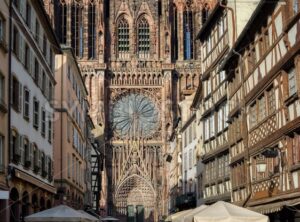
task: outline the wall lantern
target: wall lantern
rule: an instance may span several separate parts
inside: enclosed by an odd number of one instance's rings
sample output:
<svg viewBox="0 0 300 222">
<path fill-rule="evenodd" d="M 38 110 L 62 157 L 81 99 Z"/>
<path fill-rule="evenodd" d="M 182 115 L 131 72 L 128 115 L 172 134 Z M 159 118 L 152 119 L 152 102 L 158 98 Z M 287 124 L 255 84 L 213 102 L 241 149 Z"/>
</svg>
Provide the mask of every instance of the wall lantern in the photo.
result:
<svg viewBox="0 0 300 222">
<path fill-rule="evenodd" d="M 257 172 L 260 173 L 265 173 L 266 171 L 267 165 L 265 160 L 263 159 L 259 159 L 256 164 Z"/>
</svg>

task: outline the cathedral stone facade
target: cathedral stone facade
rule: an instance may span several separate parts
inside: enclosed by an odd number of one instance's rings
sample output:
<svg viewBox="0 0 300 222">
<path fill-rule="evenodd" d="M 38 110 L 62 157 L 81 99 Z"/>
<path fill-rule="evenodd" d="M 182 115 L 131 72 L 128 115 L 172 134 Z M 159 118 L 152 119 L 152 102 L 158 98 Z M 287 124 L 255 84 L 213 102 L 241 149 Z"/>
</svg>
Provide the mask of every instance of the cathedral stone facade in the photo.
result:
<svg viewBox="0 0 300 222">
<path fill-rule="evenodd" d="M 168 142 L 174 126 L 180 117 L 180 110 L 177 104 L 193 93 L 199 82 L 200 65 L 197 61 L 199 47 L 195 41 L 196 35 L 207 15 L 209 5 L 202 0 L 48 0 L 44 0 L 45 6 L 60 43 L 72 46 L 77 57 L 89 94 L 90 114 L 96 127 L 94 134 L 97 140 L 99 149 L 104 153 L 106 158 L 105 162 L 106 176 L 103 180 L 102 200 L 101 204 L 108 214 L 129 219 L 135 215 L 142 217 L 147 221 L 157 221 L 168 213 L 168 183 L 166 161 L 169 147 Z"/>
</svg>

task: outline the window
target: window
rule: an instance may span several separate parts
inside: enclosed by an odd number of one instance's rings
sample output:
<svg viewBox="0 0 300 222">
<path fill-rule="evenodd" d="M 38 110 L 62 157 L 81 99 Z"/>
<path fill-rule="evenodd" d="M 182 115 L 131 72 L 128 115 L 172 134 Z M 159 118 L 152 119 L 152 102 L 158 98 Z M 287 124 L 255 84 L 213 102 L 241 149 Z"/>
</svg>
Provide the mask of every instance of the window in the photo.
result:
<svg viewBox="0 0 300 222">
<path fill-rule="evenodd" d="M 184 164 L 183 162 L 184 167 L 184 171 L 187 171 L 188 165 L 187 160 L 188 162 L 187 153 L 184 153 Z"/>
<path fill-rule="evenodd" d="M 4 145 L 5 141 L 3 136 L 1 134 L 0 137 L 0 172 L 3 172 L 5 170 L 4 165 Z"/>
<path fill-rule="evenodd" d="M 88 13 L 88 54 L 89 58 L 95 58 L 96 56 L 96 7 L 94 2 L 92 2 L 89 4 Z"/>
<path fill-rule="evenodd" d="M 31 24 L 31 7 L 29 3 L 27 1 L 26 8 L 26 23 L 30 30 L 31 26 L 30 28 Z"/>
<path fill-rule="evenodd" d="M 83 35 L 82 16 L 82 7 L 78 4 L 75 2 L 74 2 L 71 7 L 71 45 L 75 52 L 76 56 L 82 57 L 83 55 Z"/>
<path fill-rule="evenodd" d="M 22 87 L 18 80 L 14 77 L 13 76 L 12 85 L 12 106 L 15 110 L 16 111 L 20 112 L 21 111 L 21 107 L 22 91 Z"/>
<path fill-rule="evenodd" d="M 292 158 L 293 164 L 299 164 L 300 162 L 300 153 L 299 149 L 300 143 L 300 135 L 296 134 L 295 135 L 292 139 L 291 137 L 290 140 L 292 147 Z"/>
<path fill-rule="evenodd" d="M 62 6 L 62 15 L 61 13 L 62 18 L 61 25 L 62 25 L 61 32 L 61 43 L 66 44 L 67 42 L 67 6 L 68 5 L 64 4 Z"/>
<path fill-rule="evenodd" d="M 35 38 L 37 42 L 39 42 L 40 34 L 40 25 L 38 19 L 36 19 L 35 30 Z"/>
<path fill-rule="evenodd" d="M 250 120 L 249 119 L 250 123 L 250 126 L 251 128 L 255 126 L 257 122 L 257 114 L 256 107 L 256 103 L 255 103 L 252 105 L 251 106 L 249 110 Z"/>
<path fill-rule="evenodd" d="M 213 137 L 215 134 L 214 115 L 212 115 L 209 120 L 209 123 L 210 127 L 209 125 L 210 131 L 210 137 Z"/>
<path fill-rule="evenodd" d="M 43 36 L 43 52 L 44 56 L 47 56 L 47 41 L 45 33 Z"/>
<path fill-rule="evenodd" d="M 4 100 L 5 96 L 5 80 L 4 76 L 0 73 L 0 104 L 3 104 L 1 105 L 5 104 Z"/>
<path fill-rule="evenodd" d="M 207 82 L 207 94 L 208 96 L 211 92 L 211 80 L 209 79 L 205 82 Z"/>
<path fill-rule="evenodd" d="M 18 57 L 19 55 L 19 45 L 20 41 L 19 43 L 20 39 L 19 41 L 20 38 L 19 33 L 16 27 L 14 25 L 13 32 L 13 44 L 12 46 L 14 54 Z"/>
<path fill-rule="evenodd" d="M 192 11 L 188 10 L 184 11 L 183 25 L 184 25 L 183 29 L 184 41 L 184 59 L 189 60 L 189 59 L 193 59 L 193 21 L 193 15 Z"/>
<path fill-rule="evenodd" d="M 34 149 L 33 147 L 33 158 L 34 172 L 37 173 L 39 172 L 40 166 L 40 157 L 39 159 L 40 155 L 40 152 L 36 146 L 37 145 L 33 145 Z"/>
<path fill-rule="evenodd" d="M 20 155 L 19 142 L 19 137 L 18 133 L 14 130 L 12 131 L 11 142 L 10 155 L 10 159 L 16 163 L 18 163 L 20 159 Z"/>
<path fill-rule="evenodd" d="M 138 26 L 138 52 L 143 54 L 144 53 L 149 53 L 150 49 L 150 31 L 148 22 L 144 17 L 139 21 Z"/>
<path fill-rule="evenodd" d="M 25 61 L 26 62 L 24 62 L 26 70 L 29 70 L 30 64 L 30 50 L 28 45 L 26 43 L 25 46 L 25 53 L 24 51 L 25 55 L 25 59 L 24 57 Z"/>
<path fill-rule="evenodd" d="M 224 123 L 223 116 L 223 110 L 221 107 L 218 112 L 218 123 L 217 121 L 218 127 L 218 132 L 221 132 L 223 129 L 223 121 Z"/>
<path fill-rule="evenodd" d="M 258 117 L 258 121 L 262 121 L 266 116 L 266 105 L 265 98 L 263 95 L 260 99 L 259 97 L 258 104 L 259 110 Z"/>
<path fill-rule="evenodd" d="M 54 90 L 53 92 L 53 86 L 51 82 L 50 81 L 49 79 L 49 100 L 50 102 L 53 98 L 53 94 Z"/>
<path fill-rule="evenodd" d="M 26 167 L 27 167 L 27 163 L 26 163 L 29 159 L 30 154 L 29 151 L 30 153 L 29 147 L 29 143 L 28 139 L 24 139 L 23 142 L 23 155 L 22 164 Z"/>
<path fill-rule="evenodd" d="M 299 9 L 299 0 L 292 0 L 293 2 L 293 13 L 296 14 L 298 13 Z"/>
<path fill-rule="evenodd" d="M 46 112 L 44 108 L 42 108 L 42 113 L 41 128 L 41 134 L 44 138 L 45 137 L 46 129 Z"/>
<path fill-rule="evenodd" d="M 48 142 L 51 143 L 52 141 L 52 124 L 50 116 L 48 119 Z"/>
<path fill-rule="evenodd" d="M 127 21 L 124 17 L 120 19 L 118 23 L 118 52 L 128 52 L 129 50 L 129 26 Z"/>
<path fill-rule="evenodd" d="M 35 57 L 34 64 L 34 79 L 36 84 L 38 85 L 39 81 L 39 63 L 37 59 Z"/>
<path fill-rule="evenodd" d="M 29 120 L 29 114 L 30 110 L 29 112 L 30 96 L 30 92 L 28 88 L 26 87 L 24 87 L 24 108 L 23 117 L 27 120 Z"/>
<path fill-rule="evenodd" d="M 267 91 L 268 99 L 268 108 L 269 114 L 273 114 L 276 110 L 276 106 L 275 93 L 274 89 L 270 89 L 272 90 Z"/>
<path fill-rule="evenodd" d="M 193 151 L 191 148 L 189 151 L 189 160 L 188 165 L 189 163 L 189 169 L 192 169 L 193 163 Z"/>
<path fill-rule="evenodd" d="M 0 15 L 0 44 L 4 42 L 5 38 L 5 22 L 4 18 Z"/>
<path fill-rule="evenodd" d="M 42 176 L 45 177 L 45 170 L 46 166 L 45 168 L 46 164 L 46 158 L 44 153 L 42 153 L 41 158 L 41 162 Z"/>
<path fill-rule="evenodd" d="M 288 84 L 289 96 L 290 96 L 294 95 L 297 91 L 296 82 L 296 74 L 295 76 L 296 72 L 295 67 L 291 68 L 288 72 Z"/>
<path fill-rule="evenodd" d="M 48 177 L 49 181 L 52 181 L 52 162 L 51 157 L 47 157 L 48 163 L 48 170 L 47 174 L 48 172 Z"/>
<path fill-rule="evenodd" d="M 41 89 L 44 94 L 45 94 L 46 86 L 46 75 L 44 71 L 43 70 L 42 77 L 42 89 Z"/>
<path fill-rule="evenodd" d="M 39 125 L 39 102 L 35 97 L 33 100 L 33 125 L 35 129 L 38 129 Z"/>
</svg>

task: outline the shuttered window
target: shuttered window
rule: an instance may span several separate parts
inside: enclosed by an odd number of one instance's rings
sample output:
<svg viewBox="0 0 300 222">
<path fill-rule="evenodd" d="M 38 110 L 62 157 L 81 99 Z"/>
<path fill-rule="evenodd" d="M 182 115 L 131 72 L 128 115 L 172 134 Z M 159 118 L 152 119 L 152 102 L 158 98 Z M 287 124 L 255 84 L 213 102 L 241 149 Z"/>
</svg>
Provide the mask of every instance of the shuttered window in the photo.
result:
<svg viewBox="0 0 300 222">
<path fill-rule="evenodd" d="M 38 129 L 39 125 L 39 102 L 35 97 L 33 100 L 33 124 L 34 128 Z"/>
<path fill-rule="evenodd" d="M 290 96 L 294 95 L 297 91 L 296 82 L 296 74 L 295 76 L 296 72 L 295 67 L 291 68 L 288 72 L 288 82 L 289 96 Z"/>
<path fill-rule="evenodd" d="M 30 110 L 30 92 L 28 88 L 26 87 L 24 87 L 24 104 L 23 117 L 27 120 L 29 120 Z"/>
</svg>

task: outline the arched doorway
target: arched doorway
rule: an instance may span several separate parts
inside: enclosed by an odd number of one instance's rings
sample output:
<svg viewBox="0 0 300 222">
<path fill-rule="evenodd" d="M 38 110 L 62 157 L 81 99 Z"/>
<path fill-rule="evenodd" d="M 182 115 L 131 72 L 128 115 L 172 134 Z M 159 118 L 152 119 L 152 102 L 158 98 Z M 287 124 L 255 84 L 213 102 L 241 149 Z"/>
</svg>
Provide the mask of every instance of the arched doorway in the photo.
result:
<svg viewBox="0 0 300 222">
<path fill-rule="evenodd" d="M 20 220 L 20 209 L 19 194 L 16 188 L 13 188 L 10 192 L 10 222 L 19 222 Z"/>
<path fill-rule="evenodd" d="M 155 216 L 156 214 L 155 210 L 156 202 L 156 194 L 151 183 L 141 176 L 137 175 L 138 174 L 133 174 L 127 178 L 118 186 L 117 191 L 115 197 L 116 209 L 118 216 L 122 218 L 123 221 L 127 220 L 128 221 L 141 222 L 146 221 L 150 222 L 154 221 Z"/>
<path fill-rule="evenodd" d="M 45 200 L 42 196 L 40 199 L 40 211 L 42 211 L 46 209 L 45 206 Z"/>
<path fill-rule="evenodd" d="M 33 194 L 32 197 L 32 202 L 31 200 L 33 211 L 34 213 L 38 212 L 39 205 L 38 204 L 38 199 L 37 194 Z"/>
<path fill-rule="evenodd" d="M 22 196 L 22 200 L 21 202 L 22 206 L 22 210 L 21 215 L 22 221 L 24 221 L 24 218 L 29 215 L 29 204 L 30 206 L 29 199 L 29 195 L 27 191 L 25 191 Z"/>
<path fill-rule="evenodd" d="M 50 209 L 52 207 L 51 200 L 47 200 L 47 209 Z"/>
</svg>

